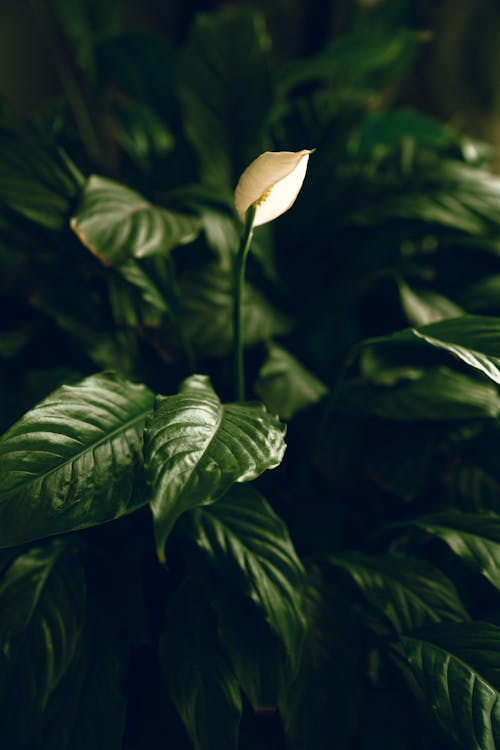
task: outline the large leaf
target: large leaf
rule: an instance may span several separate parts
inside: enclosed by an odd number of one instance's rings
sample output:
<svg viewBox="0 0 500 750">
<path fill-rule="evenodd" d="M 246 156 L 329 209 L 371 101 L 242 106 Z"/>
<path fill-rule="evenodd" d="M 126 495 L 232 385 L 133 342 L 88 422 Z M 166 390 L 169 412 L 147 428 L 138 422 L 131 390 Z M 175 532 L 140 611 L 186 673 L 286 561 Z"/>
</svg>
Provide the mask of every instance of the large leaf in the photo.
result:
<svg viewBox="0 0 500 750">
<path fill-rule="evenodd" d="M 416 290 L 412 288 L 403 280 L 399 280 L 398 287 L 402 305 L 409 323 L 416 326 L 429 324 L 443 319 L 456 317 L 464 314 L 464 310 L 447 298 L 430 289 L 424 289 Z"/>
<path fill-rule="evenodd" d="M 16 558 L 0 580 L 0 721 L 0 738 L 4 747 L 21 747 L 36 734 L 49 699 L 66 672 L 75 654 L 82 629 L 85 598 L 85 585 L 81 565 L 68 543 L 57 540 L 44 547 L 35 547 Z"/>
<path fill-rule="evenodd" d="M 182 287 L 181 308 L 185 330 L 199 355 L 213 357 L 224 356 L 230 353 L 233 341 L 232 316 L 234 294 L 233 289 L 233 275 L 216 264 L 209 264 L 191 274 Z M 243 337 L 246 346 L 251 346 L 278 335 L 287 333 L 290 329 L 290 322 L 285 315 L 275 308 L 260 291 L 250 284 L 246 282 L 243 294 Z"/>
<path fill-rule="evenodd" d="M 12 546 L 29 540 L 103 523 L 129 512 L 143 502 L 142 433 L 146 416 L 153 406 L 154 395 L 144 386 L 134 384 L 118 376 L 103 374 L 89 377 L 74 386 L 62 386 L 14 424 L 0 440 L 0 547 Z"/>
<path fill-rule="evenodd" d="M 169 601 L 165 626 L 161 641 L 161 663 L 170 694 L 189 734 L 195 750 L 237 750 L 241 709 L 240 690 L 228 659 L 217 636 L 214 614 L 205 602 L 196 586 L 188 579 Z"/>
<path fill-rule="evenodd" d="M 328 392 L 327 387 L 312 373 L 308 370 L 290 353 L 283 348 L 273 343 L 268 343 L 267 348 L 268 356 L 260 369 L 254 387 L 255 392 L 271 411 L 278 414 L 283 419 L 290 419 L 297 413 L 322 399 Z"/>
<path fill-rule="evenodd" d="M 183 105 L 187 134 L 199 157 L 203 181 L 232 188 L 243 170 L 265 147 L 263 133 L 272 103 L 272 78 L 268 56 L 269 42 L 260 17 L 252 13 L 231 11 L 223 13 L 198 15 L 184 50 L 179 83 L 179 91 Z"/>
<path fill-rule="evenodd" d="M 500 515 L 493 513 L 465 513 L 455 509 L 446 511 L 413 519 L 409 524 L 443 540 L 450 548 L 472 568 L 482 573 L 500 591 Z"/>
<path fill-rule="evenodd" d="M 186 510 L 213 503 L 221 497 L 233 483 L 253 480 L 266 470 L 276 467 L 281 462 L 285 449 L 283 425 L 259 403 L 230 404 L 222 405 L 207 377 L 196 375 L 185 380 L 178 395 L 167 397 L 158 397 L 154 413 L 148 422 L 145 438 L 145 456 L 152 489 L 152 506 L 158 555 L 163 559 L 165 542 L 177 518 Z"/>
<path fill-rule="evenodd" d="M 411 328 L 400 331 L 384 339 L 377 340 L 382 345 L 411 345 L 426 344 L 449 353 L 471 367 L 478 370 L 496 383 L 500 385 L 500 319 L 493 317 L 464 315 L 459 317 L 434 323 L 416 328 Z"/>
<path fill-rule="evenodd" d="M 360 553 L 343 554 L 321 557 L 322 562 L 345 570 L 354 580 L 370 604 L 384 614 L 398 632 L 408 632 L 427 623 L 434 623 L 443 620 L 461 621 L 468 618 L 452 582 L 437 569 L 423 561 L 388 555 L 382 556 L 372 556 Z"/>
<path fill-rule="evenodd" d="M 412 670 L 421 689 L 421 693 L 438 722 L 448 735 L 464 750 L 496 750 L 500 743 L 500 628 L 484 621 L 456 624 L 444 624 L 426 629 L 402 638 L 402 643 Z"/>
<path fill-rule="evenodd" d="M 264 498 L 250 486 L 233 487 L 218 503 L 209 508 L 196 510 L 196 541 L 216 570 L 242 592 L 251 598 L 271 627 L 283 642 L 293 665 L 297 660 L 305 627 L 302 590 L 304 579 L 304 571 L 295 551 L 284 523 L 273 511 Z"/>
<path fill-rule="evenodd" d="M 71 217 L 70 226 L 85 246 L 106 265 L 116 265 L 133 257 L 141 258 L 160 253 L 165 253 L 177 246 L 191 242 L 196 238 L 199 230 L 199 222 L 195 217 L 170 211 L 162 207 L 153 205 L 137 192 L 114 181 L 93 174 L 88 179 L 84 186 L 76 213 Z"/>
<path fill-rule="evenodd" d="M 6 132 L 0 132 L 0 201 L 30 220 L 50 229 L 59 230 L 65 226 L 83 179 L 76 168 L 69 160 L 63 152 L 59 151 L 51 144 L 40 143 L 30 138 L 22 138 Z"/>
</svg>

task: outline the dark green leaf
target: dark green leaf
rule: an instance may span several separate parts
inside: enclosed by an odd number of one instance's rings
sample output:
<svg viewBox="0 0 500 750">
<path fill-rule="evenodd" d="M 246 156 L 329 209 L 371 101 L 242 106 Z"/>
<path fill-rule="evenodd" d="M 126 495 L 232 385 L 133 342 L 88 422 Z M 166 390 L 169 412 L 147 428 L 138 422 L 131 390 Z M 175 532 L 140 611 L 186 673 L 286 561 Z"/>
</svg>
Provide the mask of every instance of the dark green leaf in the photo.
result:
<svg viewBox="0 0 500 750">
<path fill-rule="evenodd" d="M 260 17 L 242 10 L 199 15 L 196 19 L 184 51 L 179 83 L 179 91 L 183 105 L 187 134 L 199 157 L 203 181 L 232 189 L 245 167 L 265 149 L 263 130 L 267 122 L 272 102 L 272 77 L 268 56 L 269 42 Z"/>
<path fill-rule="evenodd" d="M 284 522 L 276 515 L 263 497 L 250 486 L 233 487 L 221 500 L 211 507 L 196 512 L 196 541 L 216 570 L 244 594 L 251 598 L 273 630 L 283 642 L 292 664 L 297 661 L 305 626 L 302 591 L 304 571 L 295 551 Z"/>
<path fill-rule="evenodd" d="M 496 383 L 500 385 L 500 319 L 492 317 L 467 315 L 415 328 L 406 329 L 378 341 L 383 345 L 410 344 L 418 345 L 424 343 L 438 349 L 448 352 L 469 366 L 480 371 Z"/>
<path fill-rule="evenodd" d="M 308 370 L 291 354 L 276 344 L 270 342 L 267 346 L 268 356 L 258 373 L 258 378 L 254 385 L 255 392 L 271 411 L 278 414 L 282 419 L 290 420 L 295 414 L 322 399 L 328 392 L 327 387 L 312 373 Z"/>
<path fill-rule="evenodd" d="M 443 540 L 450 548 L 472 568 L 482 573 L 500 591 L 500 515 L 491 513 L 465 513 L 455 509 L 413 519 L 409 524 Z"/>
<path fill-rule="evenodd" d="M 0 460 L 2 467 L 0 478 L 0 546 L 11 546 L 33 539 L 103 523 L 129 512 L 143 502 L 142 435 L 145 418 L 153 406 L 154 395 L 144 386 L 133 384 L 118 376 L 102 374 L 88 377 L 76 386 L 63 386 L 31 410 L 0 439 Z"/>
<path fill-rule="evenodd" d="M 166 622 L 161 641 L 161 663 L 170 694 L 189 734 L 195 750 L 237 750 L 241 709 L 241 699 L 239 686 L 217 635 L 214 614 L 203 600 L 199 590 L 188 579 L 169 600 Z"/>
<path fill-rule="evenodd" d="M 284 454 L 284 427 L 258 403 L 222 404 L 205 376 L 196 375 L 185 380 L 178 395 L 167 397 L 158 397 L 154 413 L 148 422 L 145 437 L 145 457 L 153 494 L 151 503 L 155 524 L 155 532 L 158 556 L 164 560 L 164 543 L 177 519 L 184 511 L 216 502 L 233 483 L 251 481 L 268 469 L 278 466 Z"/>
<path fill-rule="evenodd" d="M 434 291 L 429 289 L 424 289 L 417 291 L 411 287 L 402 280 L 399 280 L 398 285 L 402 305 L 409 323 L 416 326 L 426 325 L 447 318 L 453 318 L 464 314 L 464 310 L 453 302 Z"/>
<path fill-rule="evenodd" d="M 43 547 L 35 547 L 16 558 L 8 568 L 0 581 L 0 703 L 0 737 L 4 747 L 19 747 L 34 737 L 38 730 L 49 699 L 61 681 L 76 653 L 82 628 L 85 597 L 85 583 L 81 566 L 69 544 L 58 539 Z"/>
<path fill-rule="evenodd" d="M 50 229 L 59 230 L 65 226 L 80 188 L 84 179 L 65 154 L 52 146 L 36 142 L 30 139 L 22 139 L 5 132 L 0 132 L 0 201 L 30 220 Z"/>
<path fill-rule="evenodd" d="M 443 124 L 436 120 L 415 110 L 407 108 L 394 111 L 373 112 L 367 116 L 351 141 L 351 146 L 355 151 L 358 158 L 368 155 L 376 147 L 400 143 L 404 139 L 411 139 L 434 147 L 449 145 L 457 141 L 457 137 L 447 130 Z"/>
<path fill-rule="evenodd" d="M 339 412 L 360 415 L 370 415 L 396 421 L 431 420 L 457 420 L 476 418 L 496 418 L 500 411 L 500 398 L 496 387 L 488 382 L 482 382 L 445 367 L 439 367 L 420 371 L 416 378 L 414 369 L 411 377 L 390 387 L 372 384 L 363 379 L 352 379 L 341 386 L 336 399 L 336 408 Z"/>
<path fill-rule="evenodd" d="M 421 689 L 421 695 L 445 732 L 464 750 L 495 750 L 500 742 L 500 628 L 487 622 L 469 622 L 458 624 L 441 624 L 402 638 L 402 643 L 412 670 Z"/>
<path fill-rule="evenodd" d="M 391 623 L 397 632 L 408 632 L 425 624 L 448 620 L 460 621 L 468 618 L 452 582 L 437 569 L 423 561 L 395 556 L 372 556 L 360 553 L 353 553 L 342 555 L 330 555 L 321 558 L 321 562 L 343 569 L 350 575 L 359 587 L 370 604 L 382 612 Z"/>
<path fill-rule="evenodd" d="M 195 217 L 172 212 L 148 202 L 143 196 L 131 189 L 111 180 L 93 174 L 88 179 L 84 186 L 77 211 L 72 217 L 70 223 L 72 229 L 86 247 L 101 260 L 104 265 L 115 265 L 123 262 L 132 257 L 141 258 L 160 253 L 166 253 L 176 246 L 192 242 L 197 236 L 199 229 L 199 222 Z"/>
<path fill-rule="evenodd" d="M 195 271 L 182 286 L 181 306 L 186 333 L 200 355 L 213 357 L 224 356 L 230 353 L 233 341 L 232 320 L 233 298 L 233 275 L 214 263 Z M 275 336 L 287 333 L 290 329 L 290 321 L 265 298 L 262 293 L 250 284 L 246 282 L 243 295 L 243 338 L 246 346 L 251 346 Z"/>
</svg>

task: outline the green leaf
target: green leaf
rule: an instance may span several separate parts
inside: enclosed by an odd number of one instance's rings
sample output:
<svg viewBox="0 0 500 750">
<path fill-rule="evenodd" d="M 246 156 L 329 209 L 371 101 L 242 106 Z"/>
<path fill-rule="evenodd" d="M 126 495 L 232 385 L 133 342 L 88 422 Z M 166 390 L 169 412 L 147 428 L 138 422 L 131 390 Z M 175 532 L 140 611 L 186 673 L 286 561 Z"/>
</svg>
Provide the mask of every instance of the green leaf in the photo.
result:
<svg viewBox="0 0 500 750">
<path fill-rule="evenodd" d="M 409 525 L 420 529 L 443 540 L 453 551 L 457 555 L 472 568 L 482 573 L 496 588 L 500 590 L 500 515 L 493 513 L 466 513 L 453 509 L 446 511 L 417 518 L 408 522 Z"/>
<path fill-rule="evenodd" d="M 176 246 L 193 242 L 199 231 L 199 222 L 195 217 L 172 212 L 150 203 L 137 192 L 114 181 L 92 174 L 85 183 L 76 213 L 71 217 L 70 226 L 83 244 L 105 265 L 116 265 L 133 257 L 142 258 L 159 253 L 166 253 Z"/>
<path fill-rule="evenodd" d="M 422 369 L 416 377 L 417 370 L 413 370 L 410 378 L 390 387 L 372 384 L 359 378 L 350 380 L 341 386 L 335 400 L 335 409 L 341 413 L 376 416 L 395 421 L 431 420 L 429 421 L 470 419 L 477 418 L 496 418 L 500 412 L 500 398 L 496 387 L 488 382 L 482 382 L 445 367 Z"/>
<path fill-rule="evenodd" d="M 423 630 L 402 638 L 402 644 L 412 670 L 422 691 L 421 695 L 445 732 L 462 750 L 496 750 L 500 742 L 500 628 L 490 623 L 482 622 L 469 622 L 458 624 L 444 624 Z"/>
<path fill-rule="evenodd" d="M 453 302 L 434 291 L 429 289 L 421 289 L 418 292 L 400 279 L 398 285 L 401 302 L 409 323 L 417 326 L 429 324 L 447 318 L 453 318 L 464 314 L 464 310 Z"/>
<path fill-rule="evenodd" d="M 239 686 L 217 635 L 215 618 L 196 586 L 188 579 L 169 600 L 165 626 L 161 640 L 161 664 L 171 697 L 189 734 L 195 750 L 238 750 L 239 725 L 242 706 Z"/>
<path fill-rule="evenodd" d="M 290 420 L 299 412 L 322 399 L 328 392 L 327 387 L 312 373 L 308 370 L 290 353 L 283 348 L 273 343 L 268 343 L 267 348 L 268 356 L 258 373 L 258 377 L 254 385 L 254 389 L 259 398 L 265 403 L 269 410 L 286 420 Z"/>
<path fill-rule="evenodd" d="M 448 131 L 442 123 L 409 107 L 394 111 L 379 111 L 370 113 L 364 120 L 352 139 L 351 146 L 355 151 L 357 158 L 365 157 L 371 153 L 373 149 L 382 146 L 400 143 L 404 139 L 410 139 L 433 147 L 446 146 L 457 142 L 458 138 Z"/>
<path fill-rule="evenodd" d="M 408 632 L 425 624 L 447 620 L 462 621 L 468 617 L 452 582 L 438 570 L 424 561 L 388 555 L 382 556 L 373 556 L 360 553 L 322 556 L 319 562 L 345 570 L 354 580 L 370 604 L 384 614 L 397 632 Z"/>
<path fill-rule="evenodd" d="M 396 333 L 384 339 L 377 340 L 377 344 L 383 345 L 414 344 L 426 344 L 449 353 L 471 367 L 478 370 L 496 383 L 500 385 L 500 319 L 492 317 L 467 315 L 434 323 L 417 328 L 410 328 Z"/>
<path fill-rule="evenodd" d="M 304 633 L 305 625 L 302 590 L 304 579 L 304 571 L 290 539 L 286 525 L 273 511 L 264 498 L 250 486 L 234 487 L 218 502 L 209 508 L 196 510 L 196 541 L 216 570 L 246 596 L 250 597 L 271 627 L 283 642 L 292 664 L 296 663 Z"/>
<path fill-rule="evenodd" d="M 118 641 L 112 639 L 101 631 L 92 634 L 85 632 L 69 670 L 52 695 L 45 712 L 43 729 L 39 743 L 28 750 L 122 750 L 126 718 L 126 701 L 122 691 L 122 685 L 126 675 L 127 660 L 125 650 Z"/>
<path fill-rule="evenodd" d="M 34 737 L 38 730 L 49 699 L 61 681 L 76 653 L 83 624 L 85 597 L 85 585 L 82 568 L 71 547 L 67 542 L 56 540 L 44 547 L 35 547 L 16 558 L 0 580 L 0 609 L 2 613 L 0 625 L 0 738 L 4 747 L 19 747 Z"/>
<path fill-rule="evenodd" d="M 151 505 L 154 519 L 157 550 L 160 559 L 164 559 L 165 542 L 177 518 L 187 510 L 216 502 L 234 482 L 251 481 L 268 469 L 278 466 L 285 452 L 284 426 L 259 403 L 230 404 L 222 405 L 206 376 L 195 375 L 185 380 L 178 395 L 157 398 L 154 414 L 148 421 L 145 437 L 145 458 L 152 489 Z"/>
<path fill-rule="evenodd" d="M 0 131 L 0 201 L 10 208 L 32 221 L 52 230 L 61 230 L 65 226 L 83 180 L 77 169 L 63 152 L 58 150 L 51 144 L 40 143 L 30 138 L 22 138 L 4 131 Z"/>
<path fill-rule="evenodd" d="M 233 274 L 215 264 L 210 264 L 194 271 L 182 286 L 181 309 L 185 331 L 200 356 L 220 357 L 231 353 L 233 340 L 232 320 L 233 298 Z M 289 332 L 291 325 L 289 320 L 266 299 L 263 294 L 249 283 L 245 283 L 243 295 L 243 334 L 245 345 L 249 347 L 273 337 Z"/>
<path fill-rule="evenodd" d="M 352 737 L 360 716 L 361 705 L 361 662 L 364 655 L 359 618 L 352 605 L 335 587 L 326 584 L 318 570 L 309 569 L 306 596 L 308 627 L 298 674 L 290 684 L 282 683 L 280 710 L 289 746 L 303 750 L 311 748 L 318 750 L 346 750 L 352 746 Z"/>
<path fill-rule="evenodd" d="M 0 546 L 8 547 L 34 539 L 100 524 L 130 512 L 143 502 L 142 435 L 145 418 L 153 406 L 154 395 L 144 386 L 134 384 L 116 375 L 102 374 L 86 378 L 77 385 L 61 387 L 21 418 L 0 440 Z"/>
<path fill-rule="evenodd" d="M 180 73 L 179 88 L 187 135 L 200 160 L 202 181 L 232 189 L 242 171 L 266 146 L 263 134 L 273 101 L 271 68 L 268 56 L 269 41 L 261 19 L 258 15 L 240 10 L 198 15 L 184 49 Z"/>
</svg>

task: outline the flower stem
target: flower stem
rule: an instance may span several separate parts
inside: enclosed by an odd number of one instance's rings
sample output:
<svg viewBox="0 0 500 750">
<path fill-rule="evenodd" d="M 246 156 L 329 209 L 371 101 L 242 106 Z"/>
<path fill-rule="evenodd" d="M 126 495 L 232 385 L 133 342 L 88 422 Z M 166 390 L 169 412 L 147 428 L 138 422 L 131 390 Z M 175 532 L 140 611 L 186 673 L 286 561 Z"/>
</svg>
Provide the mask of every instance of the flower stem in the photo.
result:
<svg viewBox="0 0 500 750">
<path fill-rule="evenodd" d="M 235 262 L 234 277 L 233 335 L 234 377 L 236 401 L 242 401 L 245 397 L 245 379 L 244 366 L 242 304 L 246 263 L 253 235 L 253 230 L 256 208 L 252 206 L 247 210 L 246 220 Z"/>
</svg>

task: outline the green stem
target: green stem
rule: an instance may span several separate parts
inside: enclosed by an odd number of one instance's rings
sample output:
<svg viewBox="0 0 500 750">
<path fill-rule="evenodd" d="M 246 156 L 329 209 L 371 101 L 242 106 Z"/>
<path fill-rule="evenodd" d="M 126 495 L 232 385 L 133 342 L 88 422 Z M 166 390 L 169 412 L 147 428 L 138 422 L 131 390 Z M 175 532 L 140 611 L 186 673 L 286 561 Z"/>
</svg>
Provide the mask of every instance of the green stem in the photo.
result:
<svg viewBox="0 0 500 750">
<path fill-rule="evenodd" d="M 248 210 L 245 224 L 237 256 L 235 261 L 234 276 L 233 334 L 234 377 L 235 389 L 235 397 L 238 402 L 245 399 L 245 384 L 243 334 L 242 305 L 246 262 L 253 235 L 253 230 L 256 208 L 252 205 Z"/>
</svg>

